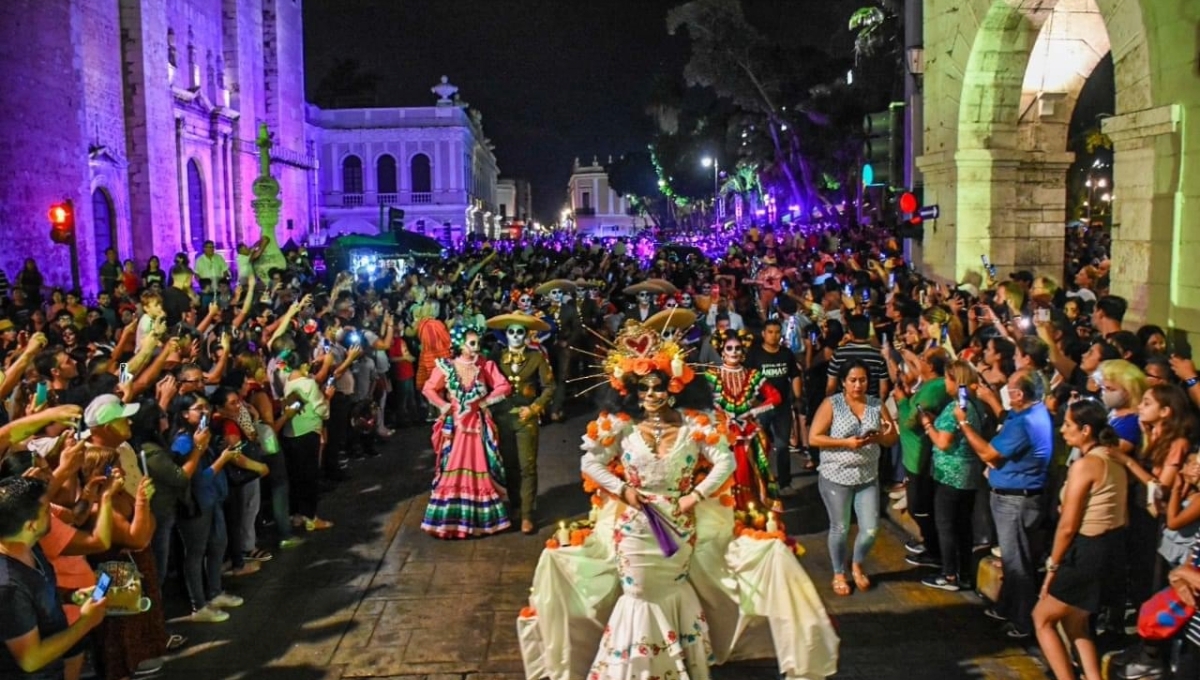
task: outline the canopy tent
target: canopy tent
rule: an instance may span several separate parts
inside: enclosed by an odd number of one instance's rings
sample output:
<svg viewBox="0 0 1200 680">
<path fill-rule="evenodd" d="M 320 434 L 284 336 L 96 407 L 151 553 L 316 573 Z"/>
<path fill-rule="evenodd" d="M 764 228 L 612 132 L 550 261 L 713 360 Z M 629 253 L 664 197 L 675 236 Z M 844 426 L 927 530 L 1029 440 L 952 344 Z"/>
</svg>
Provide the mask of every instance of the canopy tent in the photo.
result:
<svg viewBox="0 0 1200 680">
<path fill-rule="evenodd" d="M 374 235 L 352 234 L 337 237 L 329 243 L 325 253 L 325 260 L 329 271 L 341 271 L 351 268 L 357 258 L 372 257 L 382 260 L 393 260 L 403 258 L 422 259 L 438 259 L 443 256 L 444 248 L 442 244 L 433 238 L 407 231 L 401 231 Z"/>
</svg>

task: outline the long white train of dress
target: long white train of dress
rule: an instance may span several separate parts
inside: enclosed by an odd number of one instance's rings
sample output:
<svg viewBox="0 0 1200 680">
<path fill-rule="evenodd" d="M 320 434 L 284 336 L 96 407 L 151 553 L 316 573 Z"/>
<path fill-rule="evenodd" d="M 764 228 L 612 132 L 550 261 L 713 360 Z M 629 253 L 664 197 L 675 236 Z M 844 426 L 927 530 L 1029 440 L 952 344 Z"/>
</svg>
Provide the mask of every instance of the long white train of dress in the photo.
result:
<svg viewBox="0 0 1200 680">
<path fill-rule="evenodd" d="M 712 498 L 695 507 L 695 547 L 684 542 L 674 558 L 642 553 L 643 546 L 623 545 L 619 555 L 615 544 L 640 533 L 636 513 L 614 500 L 603 506 L 593 531 L 582 546 L 544 550 L 536 569 L 530 601 L 535 614 L 517 620 L 527 680 L 562 680 L 624 678 L 641 680 L 652 677 L 705 680 L 709 664 L 776 657 L 781 674 L 790 679 L 824 678 L 836 673 L 839 640 L 813 583 L 789 547 L 780 540 L 762 540 L 745 536 L 734 539 L 734 511 Z M 636 573 L 643 581 L 632 583 L 627 574 Z M 686 580 L 673 584 L 672 575 Z"/>
</svg>

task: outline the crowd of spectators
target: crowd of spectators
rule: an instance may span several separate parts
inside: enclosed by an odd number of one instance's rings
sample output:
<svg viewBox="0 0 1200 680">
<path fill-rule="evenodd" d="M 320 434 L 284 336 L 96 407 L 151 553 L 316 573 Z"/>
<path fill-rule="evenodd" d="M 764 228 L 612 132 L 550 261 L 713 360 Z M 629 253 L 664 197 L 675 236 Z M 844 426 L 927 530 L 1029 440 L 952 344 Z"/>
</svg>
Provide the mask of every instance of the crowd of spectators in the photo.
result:
<svg viewBox="0 0 1200 680">
<path fill-rule="evenodd" d="M 790 399 L 771 420 L 783 498 L 792 495 L 792 454 L 839 500 L 831 511 L 831 547 L 845 554 L 850 507 L 866 530 L 853 547 L 854 583 L 870 588 L 866 565 L 884 494 L 913 517 L 920 533 L 907 547 L 912 564 L 930 571 L 923 584 L 945 590 L 971 589 L 979 557 L 994 548 L 1003 564 L 1004 588 L 986 615 L 1005 623 L 1008 637 L 1036 637 L 1059 680 L 1073 676 L 1072 659 L 1088 678 L 1100 678 L 1094 630 L 1124 636 L 1138 605 L 1169 583 L 1190 601 L 1197 579 L 1200 465 L 1192 457 L 1200 381 L 1184 337 L 1155 326 L 1127 327 L 1125 300 L 1110 294 L 1103 233 L 1068 233 L 1068 274 L 984 271 L 966 281 L 933 280 L 912 269 L 888 234 L 868 226 L 838 231 L 779 227 L 741 229 L 663 244 L 652 237 L 606 241 L 558 235 L 503 242 L 469 241 L 437 259 L 317 275 L 302 250 L 262 280 L 250 272 L 263 244 L 239 245 L 233 267 L 209 244 L 193 259 L 182 253 L 165 272 L 153 257 L 144 269 L 109 252 L 95 296 L 47 288 L 33 258 L 5 290 L 0 317 L 0 447 L 0 611 L 7 648 L 0 651 L 0 674 L 78 678 L 88 664 L 106 679 L 153 673 L 167 653 L 186 644 L 186 626 L 167 630 L 162 593 L 182 593 L 195 624 L 224 622 L 242 603 L 236 580 L 267 569 L 274 555 L 335 527 L 319 514 L 320 500 L 400 427 L 425 426 L 434 416 L 419 394 L 434 359 L 448 357 L 447 328 L 521 308 L 538 309 L 535 287 L 554 278 L 574 281 L 581 329 L 556 341 L 569 348 L 564 374 L 582 370 L 597 339 L 664 306 L 694 307 L 701 321 L 687 339 L 704 358 L 708 335 L 729 329 L 769 330 L 768 347 L 792 352 L 801 372 L 780 375 Z M 78 597 L 96 584 L 96 566 L 135 563 L 147 609 L 133 616 L 104 616 L 108 601 Z M 1117 660 L 1124 678 L 1167 662 L 1195 663 L 1200 624 L 1193 623 L 1181 650 L 1144 644 Z M 682 292 L 653 299 L 626 295 L 625 288 L 649 278 L 667 280 Z M 870 431 L 844 424 L 866 412 L 882 427 Z M 1073 658 L 1053 631 L 1058 623 L 1076 647 Z M 579 402 L 573 387 L 556 398 Z M 545 418 L 562 418 L 562 401 Z M 484 351 L 503 344 L 489 334 Z M 837 595 L 852 592 L 843 575 Z"/>
</svg>

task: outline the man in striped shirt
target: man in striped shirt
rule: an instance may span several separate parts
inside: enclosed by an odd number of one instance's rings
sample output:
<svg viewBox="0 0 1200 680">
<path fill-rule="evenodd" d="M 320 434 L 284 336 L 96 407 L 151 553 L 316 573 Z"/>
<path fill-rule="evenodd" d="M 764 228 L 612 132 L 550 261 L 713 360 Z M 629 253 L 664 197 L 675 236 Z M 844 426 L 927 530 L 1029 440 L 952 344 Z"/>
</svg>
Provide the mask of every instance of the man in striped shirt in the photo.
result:
<svg viewBox="0 0 1200 680">
<path fill-rule="evenodd" d="M 868 316 L 855 314 L 849 317 L 847 321 L 848 340 L 835 350 L 832 358 L 828 365 L 826 391 L 827 396 L 835 394 L 838 389 L 838 375 L 842 364 L 851 359 L 857 359 L 865 363 L 869 370 L 867 394 L 878 396 L 881 400 L 885 400 L 890 390 L 889 380 L 886 363 L 880 350 L 871 344 L 869 340 L 871 325 Z"/>
</svg>

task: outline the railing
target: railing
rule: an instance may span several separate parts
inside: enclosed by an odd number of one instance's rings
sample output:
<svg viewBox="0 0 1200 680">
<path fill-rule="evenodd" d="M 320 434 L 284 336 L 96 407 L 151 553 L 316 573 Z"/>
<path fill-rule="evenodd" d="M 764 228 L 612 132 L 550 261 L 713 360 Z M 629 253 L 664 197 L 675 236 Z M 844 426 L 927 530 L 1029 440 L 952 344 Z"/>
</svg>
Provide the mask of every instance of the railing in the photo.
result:
<svg viewBox="0 0 1200 680">
<path fill-rule="evenodd" d="M 382 205 L 392 205 L 398 202 L 398 193 L 381 193 L 377 195 L 377 204 Z"/>
<path fill-rule="evenodd" d="M 342 205 L 346 207 L 355 207 L 363 205 L 363 196 L 361 193 L 349 194 L 342 194 Z"/>
<path fill-rule="evenodd" d="M 574 210 L 575 216 L 596 216 L 596 209 L 592 207 L 579 207 Z"/>
<path fill-rule="evenodd" d="M 302 169 L 317 169 L 317 158 L 304 152 L 287 149 L 274 145 L 271 150 L 271 160 Z M 234 147 L 237 152 L 258 156 L 260 152 L 255 139 L 234 139 Z"/>
<path fill-rule="evenodd" d="M 430 204 L 433 202 L 432 197 L 432 192 L 411 192 L 411 204 Z"/>
</svg>

